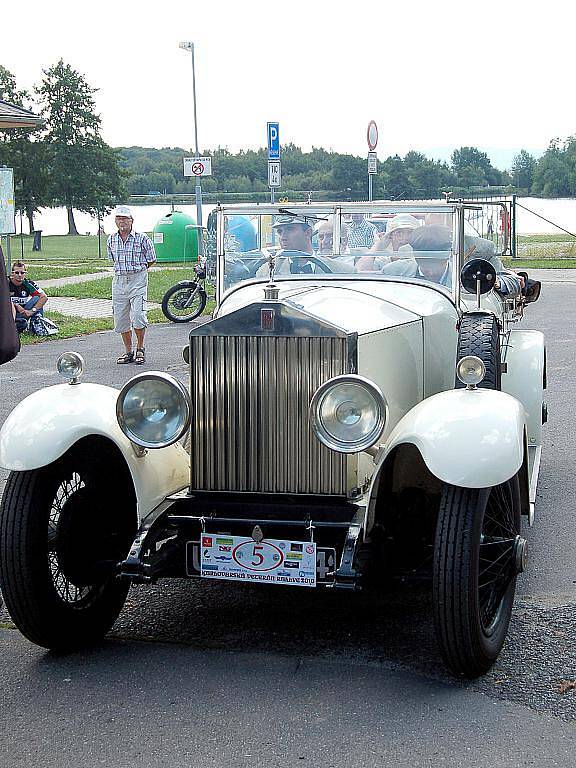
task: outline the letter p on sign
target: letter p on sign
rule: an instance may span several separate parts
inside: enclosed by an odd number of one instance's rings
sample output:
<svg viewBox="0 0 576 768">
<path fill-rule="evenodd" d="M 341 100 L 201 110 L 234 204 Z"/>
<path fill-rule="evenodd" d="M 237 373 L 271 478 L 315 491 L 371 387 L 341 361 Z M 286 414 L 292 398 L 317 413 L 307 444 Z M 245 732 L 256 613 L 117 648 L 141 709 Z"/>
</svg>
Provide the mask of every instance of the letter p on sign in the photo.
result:
<svg viewBox="0 0 576 768">
<path fill-rule="evenodd" d="M 268 122 L 267 125 L 268 159 L 280 159 L 279 125 L 279 123 Z"/>
</svg>

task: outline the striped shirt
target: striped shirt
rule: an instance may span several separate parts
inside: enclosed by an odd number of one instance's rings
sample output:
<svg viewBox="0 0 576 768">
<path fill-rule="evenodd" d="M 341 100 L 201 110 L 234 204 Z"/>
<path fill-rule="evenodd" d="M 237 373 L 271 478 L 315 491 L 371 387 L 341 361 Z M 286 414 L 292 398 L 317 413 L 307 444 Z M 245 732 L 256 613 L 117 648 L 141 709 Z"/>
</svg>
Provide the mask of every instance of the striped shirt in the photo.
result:
<svg viewBox="0 0 576 768">
<path fill-rule="evenodd" d="M 115 274 L 133 274 L 147 269 L 147 265 L 156 261 L 156 256 L 153 244 L 147 234 L 130 231 L 125 243 L 118 232 L 108 237 L 107 244 L 107 252 L 109 260 L 114 264 Z"/>
<path fill-rule="evenodd" d="M 350 248 L 364 247 L 369 248 L 374 244 L 377 228 L 370 222 L 363 218 L 360 222 L 351 221 L 347 226 L 348 244 Z"/>
</svg>

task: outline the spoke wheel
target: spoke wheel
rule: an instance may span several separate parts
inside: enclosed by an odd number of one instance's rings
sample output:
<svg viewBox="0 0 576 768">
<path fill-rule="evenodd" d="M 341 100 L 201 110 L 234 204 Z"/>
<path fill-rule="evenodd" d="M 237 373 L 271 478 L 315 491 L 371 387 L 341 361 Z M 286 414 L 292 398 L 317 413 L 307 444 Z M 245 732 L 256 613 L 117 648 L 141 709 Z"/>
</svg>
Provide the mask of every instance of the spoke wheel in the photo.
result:
<svg viewBox="0 0 576 768">
<path fill-rule="evenodd" d="M 505 641 L 512 609 L 520 556 L 524 549 L 524 542 L 519 536 L 520 518 L 519 482 L 516 476 L 504 484 L 486 489 L 473 489 L 445 486 L 439 510 L 434 557 L 433 602 L 436 633 L 443 657 L 448 667 L 457 675 L 473 678 L 485 673 L 495 661 Z"/>
<path fill-rule="evenodd" d="M 162 300 L 162 310 L 165 316 L 174 323 L 184 323 L 190 321 L 201 315 L 206 305 L 207 298 L 206 292 L 200 283 L 193 281 L 187 281 L 177 284 L 169 289 L 164 296 Z"/>
<path fill-rule="evenodd" d="M 53 464 L 37 470 L 11 473 L 6 484 L 0 515 L 0 583 L 8 611 L 19 630 L 36 644 L 53 649 L 70 649 L 96 642 L 111 628 L 123 605 L 130 585 L 115 578 L 117 564 L 126 556 L 135 534 L 136 520 L 133 492 L 122 493 L 122 480 L 116 469 L 101 456 L 73 450 Z M 121 498 L 122 507 L 117 506 Z"/>
</svg>

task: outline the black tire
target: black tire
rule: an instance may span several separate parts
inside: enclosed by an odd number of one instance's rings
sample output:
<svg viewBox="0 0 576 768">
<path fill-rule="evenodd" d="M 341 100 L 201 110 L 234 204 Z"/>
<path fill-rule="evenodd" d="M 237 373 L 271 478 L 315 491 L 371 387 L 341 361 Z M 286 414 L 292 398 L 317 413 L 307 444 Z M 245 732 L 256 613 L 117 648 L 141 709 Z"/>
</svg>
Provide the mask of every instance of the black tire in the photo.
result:
<svg viewBox="0 0 576 768">
<path fill-rule="evenodd" d="M 115 578 L 117 563 L 125 558 L 135 535 L 136 517 L 133 491 L 123 492 L 121 475 L 95 450 L 83 451 L 76 448 L 54 463 L 37 470 L 11 473 L 7 481 L 0 512 L 0 585 L 7 608 L 16 626 L 32 642 L 50 649 L 70 650 L 97 642 L 111 627 L 122 609 L 130 583 Z"/>
<path fill-rule="evenodd" d="M 518 476 L 503 484 L 489 489 L 469 489 L 445 485 L 441 500 L 436 533 L 433 570 L 433 605 L 436 635 L 445 664 L 455 675 L 474 678 L 486 673 L 497 658 L 506 638 L 515 593 L 520 524 L 520 497 Z"/>
<path fill-rule="evenodd" d="M 183 281 L 171 287 L 165 294 L 162 300 L 162 311 L 167 318 L 173 322 L 178 323 L 185 323 L 190 321 L 202 314 L 207 302 L 207 296 L 205 291 L 201 284 L 195 281 Z"/>
<path fill-rule="evenodd" d="M 497 390 L 501 390 L 501 369 L 500 340 L 498 322 L 495 316 L 490 313 L 478 312 L 472 312 L 462 315 L 460 327 L 456 362 L 468 355 L 478 356 L 483 362 L 486 368 L 486 376 L 477 387 Z M 456 389 L 466 386 L 456 377 L 455 384 Z"/>
</svg>

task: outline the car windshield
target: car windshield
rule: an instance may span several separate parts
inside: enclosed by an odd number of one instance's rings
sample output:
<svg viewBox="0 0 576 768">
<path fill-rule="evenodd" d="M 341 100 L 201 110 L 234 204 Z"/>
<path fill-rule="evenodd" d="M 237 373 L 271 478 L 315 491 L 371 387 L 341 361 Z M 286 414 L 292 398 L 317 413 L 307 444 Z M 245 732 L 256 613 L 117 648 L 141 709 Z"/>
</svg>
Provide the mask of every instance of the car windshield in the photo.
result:
<svg viewBox="0 0 576 768">
<path fill-rule="evenodd" d="M 417 281 L 443 286 L 448 290 L 454 290 L 456 239 L 456 216 L 452 207 L 444 205 L 432 206 L 375 208 L 371 211 L 335 206 L 331 209 L 300 206 L 271 210 L 236 213 L 225 211 L 219 221 L 223 230 L 221 240 L 221 269 L 223 291 L 242 282 L 257 280 L 267 281 L 272 277 L 275 281 L 307 279 L 362 279 Z"/>
</svg>

